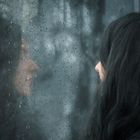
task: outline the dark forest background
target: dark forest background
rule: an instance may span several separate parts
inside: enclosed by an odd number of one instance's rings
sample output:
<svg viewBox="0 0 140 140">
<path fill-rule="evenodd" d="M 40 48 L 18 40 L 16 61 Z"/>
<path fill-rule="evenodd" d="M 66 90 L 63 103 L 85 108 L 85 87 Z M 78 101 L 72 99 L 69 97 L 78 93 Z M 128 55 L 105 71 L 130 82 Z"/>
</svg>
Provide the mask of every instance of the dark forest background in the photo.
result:
<svg viewBox="0 0 140 140">
<path fill-rule="evenodd" d="M 34 81 L 33 91 L 32 95 L 28 99 L 28 111 L 32 112 L 33 118 L 35 115 L 38 121 L 35 122 L 39 129 L 42 133 L 45 140 L 83 140 L 83 135 L 87 127 L 89 117 L 94 105 L 93 100 L 95 91 L 99 80 L 94 69 L 98 55 L 102 35 L 105 28 L 110 22 L 121 16 L 134 11 L 139 11 L 139 0 L 0 0 L 0 14 L 14 22 L 20 24 L 22 28 L 23 34 L 29 45 L 32 56 L 36 61 L 40 68 Z"/>
</svg>

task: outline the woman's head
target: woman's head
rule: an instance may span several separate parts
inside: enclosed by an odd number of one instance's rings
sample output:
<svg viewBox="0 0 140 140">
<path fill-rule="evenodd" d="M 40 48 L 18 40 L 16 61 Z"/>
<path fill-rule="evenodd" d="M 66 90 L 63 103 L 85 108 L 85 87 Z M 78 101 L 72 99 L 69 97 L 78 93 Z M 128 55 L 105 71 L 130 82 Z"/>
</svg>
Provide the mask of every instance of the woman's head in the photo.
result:
<svg viewBox="0 0 140 140">
<path fill-rule="evenodd" d="M 103 37 L 101 49 L 100 54 L 100 64 L 105 73 L 105 75 L 101 84 L 100 93 L 101 94 L 99 103 L 98 104 L 98 123 L 98 138 L 101 140 L 124 139 L 132 134 L 140 128 L 140 13 L 132 13 L 118 19 L 110 24 L 108 28 L 107 28 Z"/>
<path fill-rule="evenodd" d="M 22 95 L 26 95 L 30 94 L 31 85 L 33 73 L 37 68 L 37 65 L 33 62 L 28 53 L 28 47 L 26 42 L 22 40 L 22 32 L 20 26 L 17 25 L 3 18 L 0 18 L 0 94 L 5 94 L 5 93 L 9 94 L 15 90 L 16 91 Z"/>
<path fill-rule="evenodd" d="M 99 72 L 100 75 L 104 75 L 102 80 L 104 79 L 105 75 L 105 70 L 107 73 L 108 69 L 112 69 L 112 65 L 116 65 L 117 63 L 115 62 L 119 62 L 119 66 L 121 62 L 121 67 L 124 59 L 132 57 L 133 58 L 132 61 L 136 58 L 134 53 L 138 51 L 138 50 L 133 49 L 135 48 L 134 45 L 136 46 L 139 45 L 139 35 L 139 30 L 140 14 L 138 13 L 132 13 L 122 17 L 115 21 L 111 23 L 107 29 L 106 30 L 103 37 L 102 44 L 100 51 L 100 61 L 96 66 L 95 68 L 97 72 Z M 131 56 L 130 52 L 132 52 L 133 56 Z M 137 44 L 135 43 L 136 41 L 137 43 Z M 134 51 L 131 51 L 132 49 Z M 136 44 L 133 44 L 134 43 Z"/>
</svg>

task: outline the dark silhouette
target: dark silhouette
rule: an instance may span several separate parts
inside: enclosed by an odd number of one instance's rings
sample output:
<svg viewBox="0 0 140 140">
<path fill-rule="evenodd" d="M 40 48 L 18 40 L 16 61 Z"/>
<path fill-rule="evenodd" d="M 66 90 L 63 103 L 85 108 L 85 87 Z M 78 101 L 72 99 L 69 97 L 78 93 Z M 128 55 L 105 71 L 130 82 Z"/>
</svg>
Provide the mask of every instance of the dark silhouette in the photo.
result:
<svg viewBox="0 0 140 140">
<path fill-rule="evenodd" d="M 95 107 L 93 111 L 93 115 L 91 117 L 91 125 L 88 130 L 88 135 L 87 139 L 94 140 L 135 140 L 140 138 L 140 79 L 140 46 L 139 48 L 140 42 L 140 13 L 131 13 L 127 15 L 118 19 L 110 24 L 106 30 L 103 38 L 100 53 L 100 60 L 106 72 L 106 75 L 100 86 L 99 90 L 96 95 L 95 102 Z"/>
<path fill-rule="evenodd" d="M 20 62 L 21 54 L 21 46 L 22 42 L 21 40 L 22 36 L 22 32 L 21 31 L 20 26 L 17 25 L 1 17 L 0 18 L 0 140 L 38 140 L 42 139 L 42 135 L 41 135 L 34 116 L 33 117 L 29 111 L 28 112 L 27 100 L 26 96 L 21 96 L 16 89 L 14 81 L 19 62 Z"/>
</svg>

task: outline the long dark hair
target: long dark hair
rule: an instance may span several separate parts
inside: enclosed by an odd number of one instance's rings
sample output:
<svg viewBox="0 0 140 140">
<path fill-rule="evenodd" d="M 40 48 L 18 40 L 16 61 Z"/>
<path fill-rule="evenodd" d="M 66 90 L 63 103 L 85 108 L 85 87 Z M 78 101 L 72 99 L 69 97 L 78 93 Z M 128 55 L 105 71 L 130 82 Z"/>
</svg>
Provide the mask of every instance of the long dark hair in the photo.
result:
<svg viewBox="0 0 140 140">
<path fill-rule="evenodd" d="M 130 137 L 134 134 L 140 130 L 140 13 L 131 13 L 127 15 L 118 19 L 110 24 L 106 30 L 103 37 L 101 49 L 100 54 L 100 60 L 106 72 L 106 75 L 104 80 L 101 84 L 100 90 L 97 94 L 96 99 L 97 97 L 97 102 L 91 118 L 91 127 L 89 131 L 89 139 L 94 140 L 124 140 Z"/>
<path fill-rule="evenodd" d="M 13 80 L 15 80 L 14 79 L 20 56 L 21 44 L 21 31 L 20 26 L 19 26 L 15 24 L 11 21 L 9 21 L 1 17 L 0 18 L 0 139 L 4 139 L 5 140 L 10 139 L 14 139 L 13 134 L 14 136 L 13 131 L 15 128 L 15 123 L 16 119 L 15 119 L 17 108 L 18 103 L 17 102 L 18 99 L 17 98 L 18 94 L 16 92 Z"/>
<path fill-rule="evenodd" d="M 0 92 L 5 92 L 5 90 L 8 90 L 13 87 L 13 79 L 15 75 L 15 74 L 19 59 L 21 47 L 21 31 L 20 26 L 17 25 L 12 22 L 5 19 L 1 17 L 0 18 Z"/>
</svg>

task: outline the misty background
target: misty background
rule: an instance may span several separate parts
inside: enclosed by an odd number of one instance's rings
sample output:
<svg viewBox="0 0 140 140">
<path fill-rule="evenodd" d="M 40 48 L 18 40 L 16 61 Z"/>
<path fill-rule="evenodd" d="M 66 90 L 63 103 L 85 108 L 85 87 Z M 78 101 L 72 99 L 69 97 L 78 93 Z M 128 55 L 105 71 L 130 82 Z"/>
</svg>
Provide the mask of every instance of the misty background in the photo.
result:
<svg viewBox="0 0 140 140">
<path fill-rule="evenodd" d="M 35 122 L 42 134 L 44 140 L 82 140 L 84 135 L 93 106 L 93 98 L 99 79 L 94 69 L 98 55 L 102 34 L 106 26 L 113 20 L 130 12 L 139 11 L 140 5 L 140 0 L 0 0 L 0 14 L 8 19 L 21 25 L 24 37 L 25 37 L 29 45 L 31 55 L 40 67 L 34 80 L 32 95 L 28 99 L 28 106 L 27 111 L 31 111 L 33 117 L 37 118 Z"/>
</svg>

